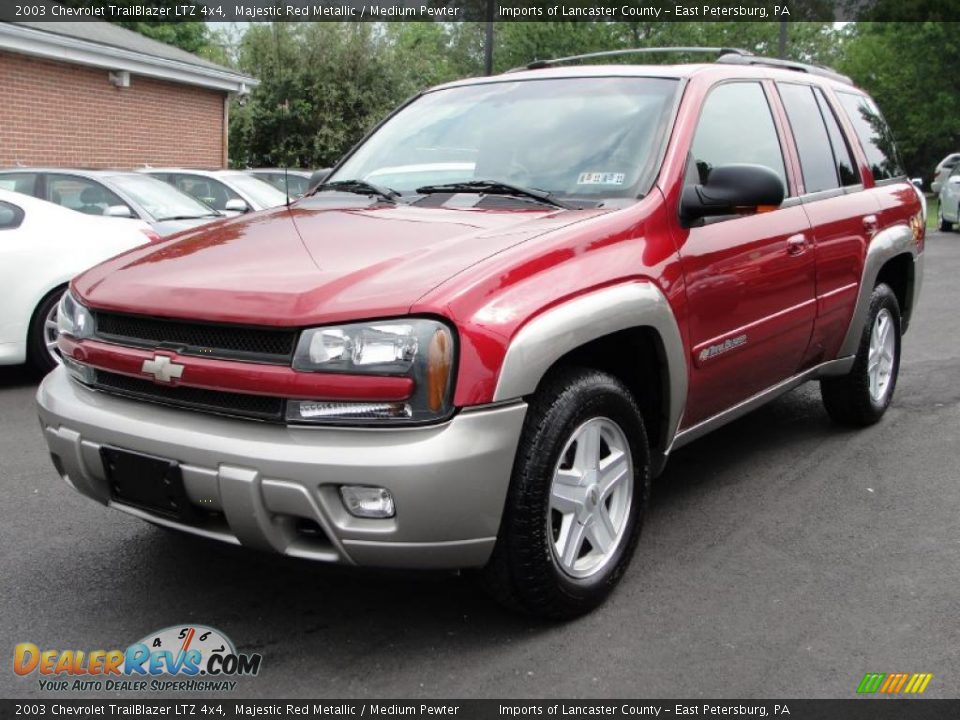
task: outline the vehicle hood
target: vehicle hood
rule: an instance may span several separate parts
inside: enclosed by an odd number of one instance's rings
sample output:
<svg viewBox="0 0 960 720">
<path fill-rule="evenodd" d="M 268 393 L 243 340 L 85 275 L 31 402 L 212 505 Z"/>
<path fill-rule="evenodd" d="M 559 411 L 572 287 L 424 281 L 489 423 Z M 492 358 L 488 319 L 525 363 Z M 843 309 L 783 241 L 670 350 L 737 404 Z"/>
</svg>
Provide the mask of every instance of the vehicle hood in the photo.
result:
<svg viewBox="0 0 960 720">
<path fill-rule="evenodd" d="M 151 223 L 153 230 L 162 237 L 166 237 L 187 230 L 205 225 L 222 218 L 219 216 L 212 216 L 208 217 L 203 217 L 184 219 L 155 221 Z"/>
<path fill-rule="evenodd" d="M 404 314 L 417 299 L 457 273 L 505 249 L 542 234 L 608 212 L 603 210 L 562 210 L 538 206 L 531 209 L 487 210 L 437 207 L 421 208 L 404 205 L 364 207 L 334 206 L 311 198 L 295 205 L 226 220 L 114 258 L 78 277 L 72 285 L 82 301 L 98 309 L 157 316 L 264 325 L 296 326 Z"/>
</svg>

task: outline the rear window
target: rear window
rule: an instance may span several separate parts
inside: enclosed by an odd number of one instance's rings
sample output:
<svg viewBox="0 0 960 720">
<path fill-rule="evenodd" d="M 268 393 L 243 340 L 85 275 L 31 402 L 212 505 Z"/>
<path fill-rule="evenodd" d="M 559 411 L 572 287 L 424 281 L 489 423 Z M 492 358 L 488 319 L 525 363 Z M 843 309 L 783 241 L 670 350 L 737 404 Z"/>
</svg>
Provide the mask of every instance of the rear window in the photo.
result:
<svg viewBox="0 0 960 720">
<path fill-rule="evenodd" d="M 838 92 L 837 95 L 853 126 L 862 146 L 875 181 L 880 181 L 905 176 L 891 132 L 876 106 L 868 97 L 846 92 Z"/>
</svg>

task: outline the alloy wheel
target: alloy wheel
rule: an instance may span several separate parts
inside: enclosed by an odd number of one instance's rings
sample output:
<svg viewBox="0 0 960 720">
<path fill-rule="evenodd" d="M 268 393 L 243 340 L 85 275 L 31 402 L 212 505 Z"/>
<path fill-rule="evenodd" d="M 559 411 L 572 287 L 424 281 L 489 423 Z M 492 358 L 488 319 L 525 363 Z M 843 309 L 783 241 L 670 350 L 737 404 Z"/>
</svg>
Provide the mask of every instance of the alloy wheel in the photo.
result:
<svg viewBox="0 0 960 720">
<path fill-rule="evenodd" d="M 579 579 L 588 578 L 603 570 L 614 556 L 625 535 L 633 499 L 634 469 L 629 443 L 620 427 L 609 418 L 593 418 L 576 429 L 567 441 L 554 472 L 550 493 L 547 523 L 552 551 L 559 567 L 569 576 Z"/>
<path fill-rule="evenodd" d="M 892 374 L 896 347 L 893 326 L 894 318 L 888 309 L 882 307 L 875 320 L 871 334 L 867 367 L 870 394 L 873 401 L 879 405 L 884 401 L 891 386 Z"/>
</svg>

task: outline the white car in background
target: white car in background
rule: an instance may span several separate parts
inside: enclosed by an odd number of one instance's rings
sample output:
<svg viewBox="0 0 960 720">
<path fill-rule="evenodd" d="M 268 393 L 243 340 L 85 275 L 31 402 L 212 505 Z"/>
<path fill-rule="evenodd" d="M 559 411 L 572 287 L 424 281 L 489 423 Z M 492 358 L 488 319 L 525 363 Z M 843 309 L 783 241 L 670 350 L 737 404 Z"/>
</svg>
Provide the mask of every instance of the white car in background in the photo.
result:
<svg viewBox="0 0 960 720">
<path fill-rule="evenodd" d="M 936 167 L 934 171 L 934 178 L 931 184 L 931 190 L 934 194 L 938 194 L 943 188 L 944 184 L 954 168 L 960 163 L 960 153 L 951 153 L 941 160 Z"/>
<path fill-rule="evenodd" d="M 246 212 L 262 210 L 286 204 L 287 196 L 268 182 L 241 171 L 229 170 L 202 170 L 179 168 L 146 168 L 138 171 L 160 179 L 218 211 L 227 215 L 238 215 Z"/>
<path fill-rule="evenodd" d="M 3 288 L 3 301 L 0 305 L 0 365 L 28 363 L 41 372 L 50 371 L 60 360 L 56 349 L 58 303 L 71 278 L 94 265 L 140 245 L 160 240 L 160 236 L 145 222 L 138 220 L 119 222 L 110 217 L 87 215 L 19 193 L 0 190 L 0 284 Z"/>
<path fill-rule="evenodd" d="M 945 232 L 951 230 L 960 223 L 960 164 L 957 164 L 953 169 L 944 179 L 938 193 L 938 226 L 940 230 Z"/>
</svg>

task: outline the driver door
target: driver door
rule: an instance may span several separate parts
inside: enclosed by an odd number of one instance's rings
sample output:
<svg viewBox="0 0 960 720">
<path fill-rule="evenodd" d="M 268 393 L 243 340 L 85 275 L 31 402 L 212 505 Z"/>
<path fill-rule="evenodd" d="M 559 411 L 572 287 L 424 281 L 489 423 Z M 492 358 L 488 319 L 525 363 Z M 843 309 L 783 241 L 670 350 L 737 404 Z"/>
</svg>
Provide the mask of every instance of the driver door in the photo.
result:
<svg viewBox="0 0 960 720">
<path fill-rule="evenodd" d="M 690 385 L 683 427 L 689 427 L 735 405 L 797 373 L 810 340 L 815 317 L 815 255 L 810 224 L 798 200 L 788 197 L 782 206 L 769 212 L 706 219 L 692 228 L 676 225 L 678 247 L 686 285 L 688 312 Z M 764 85 L 758 81 L 735 81 L 716 85 L 705 98 L 690 151 L 685 184 L 704 183 L 713 167 L 737 162 L 765 165 L 779 174 L 790 197 L 792 193 L 777 127 Z"/>
</svg>

